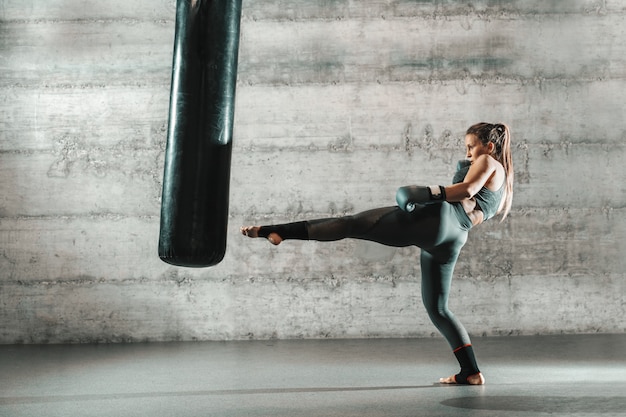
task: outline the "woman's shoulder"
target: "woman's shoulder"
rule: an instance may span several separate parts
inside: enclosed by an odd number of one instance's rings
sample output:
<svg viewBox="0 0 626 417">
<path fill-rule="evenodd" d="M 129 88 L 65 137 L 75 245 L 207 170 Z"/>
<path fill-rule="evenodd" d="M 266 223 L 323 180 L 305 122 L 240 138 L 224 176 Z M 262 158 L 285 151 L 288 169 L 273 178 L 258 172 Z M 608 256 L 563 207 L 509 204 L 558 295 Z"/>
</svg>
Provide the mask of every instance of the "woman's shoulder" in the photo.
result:
<svg viewBox="0 0 626 417">
<path fill-rule="evenodd" d="M 506 174 L 503 165 L 497 160 L 493 156 L 485 154 L 478 157 L 477 161 L 481 159 L 486 169 L 492 172 L 485 186 L 487 188 L 494 191 L 500 189 L 502 185 L 505 180 Z"/>
<path fill-rule="evenodd" d="M 477 157 L 474 163 L 479 166 L 483 169 L 487 171 L 496 172 L 500 174 L 504 174 L 504 168 L 502 164 L 496 159 L 492 155 L 484 154 Z"/>
</svg>

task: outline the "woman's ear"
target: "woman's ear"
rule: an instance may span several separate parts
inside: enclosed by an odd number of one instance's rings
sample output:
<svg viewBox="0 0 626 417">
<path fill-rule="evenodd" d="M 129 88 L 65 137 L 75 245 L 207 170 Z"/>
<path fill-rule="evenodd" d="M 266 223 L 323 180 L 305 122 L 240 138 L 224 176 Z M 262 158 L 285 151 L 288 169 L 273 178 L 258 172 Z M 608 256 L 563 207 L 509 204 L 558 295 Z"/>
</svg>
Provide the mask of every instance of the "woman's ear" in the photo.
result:
<svg viewBox="0 0 626 417">
<path fill-rule="evenodd" d="M 489 154 L 493 154 L 496 148 L 494 143 L 493 142 L 489 142 L 487 146 L 487 148 L 489 152 Z"/>
</svg>

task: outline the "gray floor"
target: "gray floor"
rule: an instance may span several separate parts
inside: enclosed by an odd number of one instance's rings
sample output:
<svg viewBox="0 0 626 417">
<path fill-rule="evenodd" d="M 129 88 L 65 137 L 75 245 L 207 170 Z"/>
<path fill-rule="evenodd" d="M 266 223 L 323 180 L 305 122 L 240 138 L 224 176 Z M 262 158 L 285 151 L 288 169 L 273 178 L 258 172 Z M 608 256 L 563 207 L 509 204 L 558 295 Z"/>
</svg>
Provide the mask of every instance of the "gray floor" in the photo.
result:
<svg viewBox="0 0 626 417">
<path fill-rule="evenodd" d="M 454 360 L 444 341 L 440 339 L 341 340 L 220 342 L 108 345 L 90 345 L 0 346 L 0 416 L 290 416 L 508 416 L 626 416 L 626 335 L 587 335 L 579 336 L 474 338 L 474 344 L 488 385 L 480 387 L 445 386 L 435 383 L 439 377 L 456 372 Z"/>
</svg>

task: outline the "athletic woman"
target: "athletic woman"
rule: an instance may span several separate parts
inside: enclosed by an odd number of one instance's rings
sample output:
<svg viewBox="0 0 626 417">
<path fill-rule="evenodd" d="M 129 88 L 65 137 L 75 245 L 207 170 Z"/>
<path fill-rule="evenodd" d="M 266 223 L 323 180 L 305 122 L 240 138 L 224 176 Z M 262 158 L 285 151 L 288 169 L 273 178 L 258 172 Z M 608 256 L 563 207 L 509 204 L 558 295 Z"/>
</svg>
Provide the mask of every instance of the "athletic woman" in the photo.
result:
<svg viewBox="0 0 626 417">
<path fill-rule="evenodd" d="M 467 240 L 469 230 L 500 213 L 504 219 L 509 214 L 513 193 L 513 182 L 514 174 L 511 153 L 511 141 L 509 128 L 503 124 L 478 123 L 468 129 L 465 136 L 466 160 L 459 161 L 452 186 L 405 186 L 398 189 L 396 195 L 397 206 L 374 209 L 353 215 L 268 226 L 250 226 L 241 228 L 242 233 L 250 238 L 265 237 L 275 246 L 288 239 L 331 241 L 352 238 L 372 241 L 394 247 L 417 246 L 421 249 L 422 299 L 431 320 L 449 343 L 461 367 L 459 374 L 440 379 L 440 383 L 480 385 L 485 384 L 485 379 L 479 369 L 468 333 L 460 322 L 448 308 L 448 300 L 454 268 L 461 249 Z"/>
</svg>

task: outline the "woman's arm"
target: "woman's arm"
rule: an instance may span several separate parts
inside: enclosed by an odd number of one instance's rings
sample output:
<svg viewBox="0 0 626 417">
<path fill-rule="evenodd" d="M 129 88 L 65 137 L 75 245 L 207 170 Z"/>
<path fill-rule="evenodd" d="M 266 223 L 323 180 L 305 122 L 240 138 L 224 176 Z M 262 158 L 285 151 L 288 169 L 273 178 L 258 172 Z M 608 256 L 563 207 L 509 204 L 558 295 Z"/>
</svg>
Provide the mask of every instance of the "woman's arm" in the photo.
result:
<svg viewBox="0 0 626 417">
<path fill-rule="evenodd" d="M 445 187 L 445 191 L 446 201 L 451 202 L 458 202 L 463 200 L 472 198 L 489 180 L 493 176 L 496 171 L 496 167 L 497 161 L 488 155 L 480 155 L 472 164 L 463 182 L 448 186 Z"/>
<path fill-rule="evenodd" d="M 472 198 L 489 180 L 494 174 L 498 163 L 494 159 L 487 155 L 481 155 L 472 164 L 463 182 L 445 187 L 441 186 L 421 186 L 417 185 L 405 186 L 398 188 L 396 195 L 396 201 L 399 207 L 405 211 L 410 212 L 414 210 L 416 205 L 440 203 L 444 201 L 453 202 L 461 202 Z"/>
</svg>

